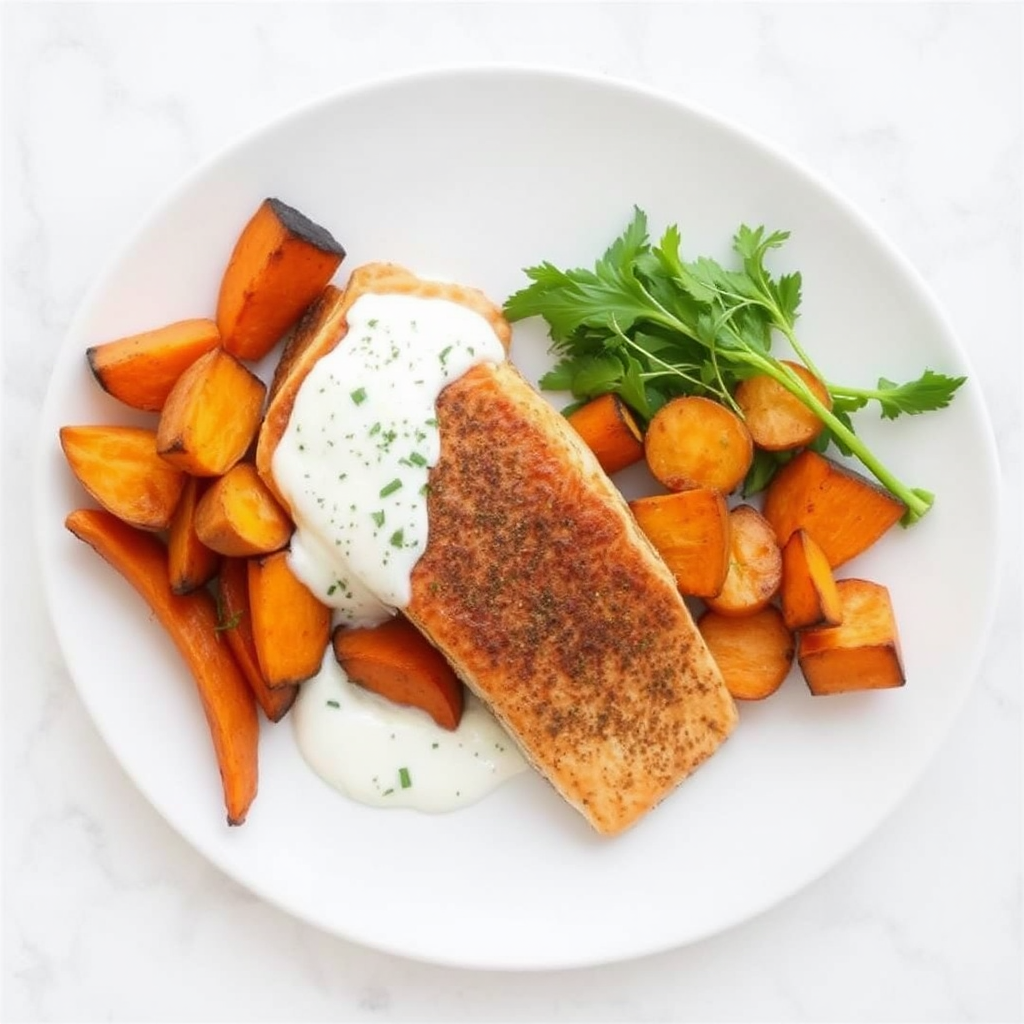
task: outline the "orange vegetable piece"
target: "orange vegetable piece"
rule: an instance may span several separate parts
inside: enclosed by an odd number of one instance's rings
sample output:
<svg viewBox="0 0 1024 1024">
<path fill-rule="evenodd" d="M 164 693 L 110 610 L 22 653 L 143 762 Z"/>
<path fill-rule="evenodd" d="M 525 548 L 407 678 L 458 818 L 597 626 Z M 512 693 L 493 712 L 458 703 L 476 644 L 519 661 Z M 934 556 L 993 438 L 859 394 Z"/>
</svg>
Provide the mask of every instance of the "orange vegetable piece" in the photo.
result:
<svg viewBox="0 0 1024 1024">
<path fill-rule="evenodd" d="M 225 349 L 241 359 L 258 360 L 268 353 L 330 281 L 345 256 L 344 250 L 328 231 L 298 211 L 275 198 L 267 198 L 260 206 L 244 228 L 234 248 L 221 282 L 216 317 Z"/>
<path fill-rule="evenodd" d="M 874 582 L 853 578 L 837 582 L 843 609 L 841 625 L 808 629 L 799 634 L 798 662 L 812 695 L 824 695 L 861 690 L 899 687 L 906 683 L 895 616 L 887 588 Z"/>
<path fill-rule="evenodd" d="M 86 354 L 93 375 L 104 390 L 127 405 L 143 411 L 160 411 L 170 391 L 182 373 L 197 359 L 220 345 L 220 333 L 215 322 L 208 319 L 188 319 L 169 324 L 162 327 L 88 348 Z"/>
<path fill-rule="evenodd" d="M 904 504 L 882 488 L 859 474 L 812 450 L 804 450 L 778 471 L 766 490 L 763 513 L 773 527 L 780 545 L 784 545 L 796 529 L 805 529 L 822 549 L 832 568 L 836 568 L 866 550 L 900 519 L 906 510 Z"/>
<path fill-rule="evenodd" d="M 167 463 L 158 456 L 154 431 L 139 426 L 63 426 L 59 433 L 62 448 L 71 470 L 85 489 L 100 505 L 130 525 L 149 530 L 163 530 L 169 526 L 185 484 L 185 474 Z"/>
<path fill-rule="evenodd" d="M 248 588 L 248 565 L 244 558 L 225 558 L 222 563 L 217 579 L 217 589 L 221 619 L 220 634 L 232 651 L 263 712 L 270 721 L 278 722 L 288 713 L 297 696 L 300 688 L 296 685 L 269 687 L 260 668 L 253 633 Z"/>
<path fill-rule="evenodd" d="M 242 458 L 259 429 L 266 386 L 263 382 L 234 357 L 222 349 L 214 349 L 194 362 L 179 378 L 169 394 L 160 416 L 156 438 L 158 452 L 171 464 L 195 476 L 218 476 L 223 474 Z"/>
<path fill-rule="evenodd" d="M 781 582 L 781 552 L 771 526 L 757 510 L 748 505 L 739 505 L 729 512 L 729 566 L 724 584 L 718 594 L 704 599 L 711 609 L 725 616 L 739 616 L 748 615 L 766 606 L 778 590 Z"/>
<path fill-rule="evenodd" d="M 270 553 L 286 546 L 294 529 L 290 518 L 261 479 L 251 463 L 239 462 L 209 486 L 196 508 L 195 527 L 198 538 L 210 549 L 224 555 L 242 557 Z"/>
<path fill-rule="evenodd" d="M 714 596 L 721 591 L 729 566 L 729 541 L 730 533 L 729 512 L 724 498 L 719 491 L 706 488 L 694 488 L 689 490 L 640 498 L 630 502 L 630 507 L 641 529 L 661 556 L 672 573 L 681 592 L 686 595 L 700 597 Z"/>
<path fill-rule="evenodd" d="M 268 685 L 274 687 L 295 685 L 316 674 L 320 668 L 324 654 L 330 642 L 331 610 L 319 601 L 293 573 L 288 565 L 286 551 L 248 560 L 248 584 L 253 638 L 262 674 Z"/>
<path fill-rule="evenodd" d="M 705 397 L 687 396 L 673 399 L 660 408 L 651 420 L 645 438 L 645 450 L 648 466 L 657 480 L 670 490 L 677 491 L 699 486 L 714 488 L 726 494 L 734 490 L 747 474 L 753 459 L 753 441 L 743 420 L 727 407 Z"/>
<path fill-rule="evenodd" d="M 605 472 L 612 474 L 644 459 L 644 447 L 642 434 L 631 412 L 618 395 L 607 393 L 582 405 L 567 417 L 568 421 L 594 453 Z"/>
<path fill-rule="evenodd" d="M 206 584 L 216 575 L 220 560 L 220 555 L 206 546 L 198 537 L 195 527 L 195 513 L 198 500 L 207 482 L 204 478 L 188 477 L 169 528 L 167 541 L 169 578 L 172 590 L 178 594 L 188 593 Z"/>
<path fill-rule="evenodd" d="M 415 706 L 425 711 L 443 728 L 454 730 L 459 724 L 463 708 L 462 684 L 446 660 L 407 619 L 397 617 L 372 628 L 337 628 L 333 635 L 334 654 L 350 680 L 399 704 Z"/>
<path fill-rule="evenodd" d="M 812 442 L 820 434 L 824 424 L 814 412 L 772 377 L 765 374 L 758 374 L 741 382 L 737 388 L 734 397 L 744 416 L 744 420 L 755 444 L 762 449 L 773 451 L 787 450 L 804 446 Z M 831 409 L 831 397 L 824 383 L 802 364 L 783 360 L 785 365 L 795 372 L 827 409 Z"/>
<path fill-rule="evenodd" d="M 721 672 L 727 688 L 734 698 L 744 700 L 761 700 L 776 692 L 788 675 L 792 665 L 795 647 L 793 635 L 786 626 L 778 609 L 770 605 L 742 618 L 721 615 L 713 611 L 705 612 L 698 621 L 698 627 Z"/>
<path fill-rule="evenodd" d="M 838 625 L 842 620 L 842 604 L 832 570 L 824 553 L 806 530 L 795 530 L 782 550 L 782 579 L 779 593 L 781 610 L 787 626 L 791 631 L 819 625 Z"/>
<path fill-rule="evenodd" d="M 255 700 L 228 646 L 219 641 L 215 601 L 205 589 L 178 596 L 170 588 L 165 547 L 157 537 L 131 527 L 106 511 L 81 509 L 68 514 L 65 525 L 77 537 L 91 546 L 140 593 L 174 642 L 194 678 L 207 720 L 222 780 L 228 824 L 242 825 L 257 791 L 259 726 Z"/>
</svg>

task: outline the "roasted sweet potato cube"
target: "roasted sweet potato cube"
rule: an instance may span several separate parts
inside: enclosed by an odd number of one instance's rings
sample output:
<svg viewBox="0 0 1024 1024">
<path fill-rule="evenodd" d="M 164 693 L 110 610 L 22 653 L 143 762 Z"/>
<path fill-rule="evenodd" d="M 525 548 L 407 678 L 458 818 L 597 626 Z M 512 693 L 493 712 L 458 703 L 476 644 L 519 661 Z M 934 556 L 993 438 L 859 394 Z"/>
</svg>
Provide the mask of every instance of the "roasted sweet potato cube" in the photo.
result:
<svg viewBox="0 0 1024 1024">
<path fill-rule="evenodd" d="M 141 427 L 84 425 L 62 427 L 59 433 L 62 448 L 71 470 L 85 489 L 100 505 L 123 521 L 138 528 L 156 531 L 166 529 L 171 521 L 185 484 L 186 474 L 161 459 L 157 452 L 156 437 L 152 430 Z"/>
<path fill-rule="evenodd" d="M 725 579 L 729 562 L 729 514 L 725 499 L 719 491 L 707 488 L 695 488 L 689 490 L 640 498 L 630 502 L 630 507 L 641 529 L 661 556 L 672 573 L 681 592 L 686 595 L 706 598 L 720 593 Z"/>
<path fill-rule="evenodd" d="M 317 674 L 330 641 L 331 613 L 292 572 L 288 564 L 286 551 L 248 560 L 248 578 L 253 637 L 262 674 L 268 685 L 274 687 L 295 685 Z"/>
<path fill-rule="evenodd" d="M 584 404 L 566 418 L 595 455 L 606 473 L 613 474 L 644 459 L 643 436 L 631 412 L 618 395 L 607 393 Z"/>
<path fill-rule="evenodd" d="M 820 547 L 805 529 L 798 529 L 792 534 L 782 550 L 782 577 L 779 596 L 782 613 L 788 629 L 795 630 L 820 625 L 839 625 L 842 620 L 842 604 L 831 567 Z"/>
<path fill-rule="evenodd" d="M 171 464 L 195 476 L 221 476 L 242 458 L 255 436 L 260 424 L 266 387 L 263 382 L 227 351 L 217 348 L 201 357 L 181 375 L 165 401 L 157 429 L 156 446 L 161 456 Z"/>
<path fill-rule="evenodd" d="M 773 527 L 780 545 L 785 545 L 795 530 L 803 528 L 816 540 L 833 568 L 837 568 L 867 549 L 901 518 L 906 510 L 902 502 L 861 475 L 810 449 L 800 453 L 777 472 L 766 490 L 763 513 Z"/>
<path fill-rule="evenodd" d="M 270 553 L 286 546 L 293 530 L 293 525 L 288 515 L 261 479 L 251 463 L 241 461 L 212 483 L 204 493 L 196 509 L 195 528 L 199 540 L 212 550 L 226 556 L 243 557 Z"/>
<path fill-rule="evenodd" d="M 130 407 L 147 411 L 160 411 L 178 378 L 196 359 L 220 345 L 220 334 L 216 323 L 208 319 L 190 319 L 175 322 L 159 328 L 87 348 L 87 359 L 93 375 L 104 390 Z"/>
<path fill-rule="evenodd" d="M 275 198 L 268 198 L 261 204 L 240 235 L 223 276 L 219 293 L 216 318 L 226 350 L 242 359 L 258 360 L 268 353 L 330 281 L 345 255 L 344 250 L 328 231 L 297 210 Z"/>
<path fill-rule="evenodd" d="M 862 690 L 901 687 L 905 680 L 896 621 L 889 593 L 884 586 L 867 580 L 852 578 L 839 581 L 837 585 L 842 603 L 842 625 L 812 628 L 799 633 L 798 662 L 812 695 L 823 695 Z"/>
</svg>

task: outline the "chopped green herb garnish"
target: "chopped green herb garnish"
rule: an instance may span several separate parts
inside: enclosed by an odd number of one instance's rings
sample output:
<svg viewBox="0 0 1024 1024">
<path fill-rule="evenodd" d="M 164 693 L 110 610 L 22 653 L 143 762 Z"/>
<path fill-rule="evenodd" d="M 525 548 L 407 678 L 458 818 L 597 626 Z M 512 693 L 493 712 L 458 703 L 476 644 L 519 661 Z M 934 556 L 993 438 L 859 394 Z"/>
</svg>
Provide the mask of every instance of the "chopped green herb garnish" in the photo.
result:
<svg viewBox="0 0 1024 1024">
<path fill-rule="evenodd" d="M 371 515 L 374 522 L 377 527 L 382 527 L 385 520 L 385 512 L 381 510 L 379 511 L 374 511 Z"/>
<path fill-rule="evenodd" d="M 395 478 L 379 491 L 379 497 L 387 497 L 399 490 L 402 486 L 402 480 Z"/>
<path fill-rule="evenodd" d="M 243 614 L 241 608 L 229 617 L 226 617 L 226 611 L 219 588 L 216 593 L 216 607 L 218 619 L 217 623 L 214 628 L 217 633 L 229 630 L 235 629 L 241 620 Z"/>
<path fill-rule="evenodd" d="M 442 366 L 446 365 L 447 358 L 452 349 L 453 345 L 447 345 L 439 354 L 439 359 Z"/>
<path fill-rule="evenodd" d="M 381 431 L 381 422 L 375 422 L 371 427 L 369 431 L 369 436 L 374 436 Z"/>
<path fill-rule="evenodd" d="M 329 699 L 325 702 L 327 706 L 335 708 L 340 708 L 340 704 L 337 700 Z"/>
<path fill-rule="evenodd" d="M 366 389 L 361 387 L 351 392 L 350 396 L 352 400 L 356 405 L 360 405 L 366 400 L 367 396 Z"/>
<path fill-rule="evenodd" d="M 394 547 L 401 548 L 404 542 L 404 531 L 401 527 L 393 533 L 389 539 L 389 543 Z"/>
<path fill-rule="evenodd" d="M 412 784 L 409 770 L 405 767 L 399 768 L 399 777 L 401 788 L 406 789 L 410 788 Z"/>
<path fill-rule="evenodd" d="M 414 451 L 408 456 L 410 463 L 420 467 L 427 467 L 427 458 L 420 453 Z"/>
</svg>

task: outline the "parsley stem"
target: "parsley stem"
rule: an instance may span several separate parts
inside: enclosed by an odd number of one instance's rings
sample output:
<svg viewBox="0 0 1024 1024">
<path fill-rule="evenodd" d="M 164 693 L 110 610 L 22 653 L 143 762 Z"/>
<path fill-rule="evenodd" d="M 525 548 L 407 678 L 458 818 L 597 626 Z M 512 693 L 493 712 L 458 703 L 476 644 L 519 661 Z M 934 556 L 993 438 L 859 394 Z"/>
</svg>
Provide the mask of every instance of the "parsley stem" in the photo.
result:
<svg viewBox="0 0 1024 1024">
<path fill-rule="evenodd" d="M 784 335 L 795 353 L 804 365 L 815 377 L 824 382 L 825 378 L 807 352 L 801 345 L 795 333 L 789 325 L 783 320 L 778 312 L 774 311 L 777 329 Z M 832 391 L 831 385 L 827 387 Z"/>
<path fill-rule="evenodd" d="M 745 360 L 773 378 L 813 411 L 862 464 L 887 490 L 904 503 L 906 511 L 901 521 L 904 526 L 908 526 L 919 520 L 932 506 L 935 496 L 926 490 L 910 487 L 897 478 L 874 454 L 857 435 L 827 408 L 793 370 L 772 358 L 748 351 L 745 356 Z"/>
<path fill-rule="evenodd" d="M 648 373 L 641 373 L 641 379 L 649 379 L 660 376 L 672 376 L 681 378 L 692 385 L 708 390 L 716 391 L 705 382 L 682 371 L 678 367 L 664 361 L 654 354 L 649 352 L 620 330 L 613 318 L 613 328 L 625 345 L 638 353 L 650 362 L 663 368 L 659 371 Z M 723 397 L 728 397 L 728 392 L 723 388 L 720 393 Z"/>
</svg>

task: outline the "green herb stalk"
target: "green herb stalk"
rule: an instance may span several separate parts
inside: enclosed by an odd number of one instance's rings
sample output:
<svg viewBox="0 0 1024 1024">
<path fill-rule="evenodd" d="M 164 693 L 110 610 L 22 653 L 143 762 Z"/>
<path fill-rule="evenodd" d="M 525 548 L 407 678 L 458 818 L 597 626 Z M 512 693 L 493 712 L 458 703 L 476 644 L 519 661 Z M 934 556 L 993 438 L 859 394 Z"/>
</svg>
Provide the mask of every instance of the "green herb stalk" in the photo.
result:
<svg viewBox="0 0 1024 1024">
<path fill-rule="evenodd" d="M 707 394 L 736 409 L 733 392 L 740 381 L 755 374 L 768 374 L 816 414 L 826 426 L 814 447 L 822 451 L 830 444 L 857 460 L 906 507 L 904 525 L 917 521 L 932 506 L 934 494 L 902 483 L 856 434 L 850 414 L 876 401 L 883 419 L 945 408 L 965 379 L 927 370 L 916 380 L 899 385 L 881 376 L 875 388 L 856 388 L 828 382 L 803 347 L 795 329 L 803 284 L 799 272 L 773 278 L 763 263 L 769 250 L 779 248 L 790 235 L 741 226 L 732 240 L 741 265 L 731 270 L 706 257 L 684 262 L 680 254 L 681 235 L 674 225 L 667 228 L 657 246 L 649 244 L 646 215 L 638 207 L 630 224 L 592 269 L 561 270 L 548 262 L 525 270 L 532 283 L 508 298 L 504 311 L 512 322 L 536 315 L 545 318 L 559 363 L 540 382 L 546 390 L 569 390 L 581 403 L 604 393 L 615 392 L 642 418 L 648 420 L 665 401 L 682 394 Z M 772 336 L 780 332 L 802 363 L 827 386 L 833 407 L 827 408 L 792 369 L 770 352 Z M 765 486 L 787 454 L 761 453 L 743 491 L 748 494 Z"/>
</svg>

